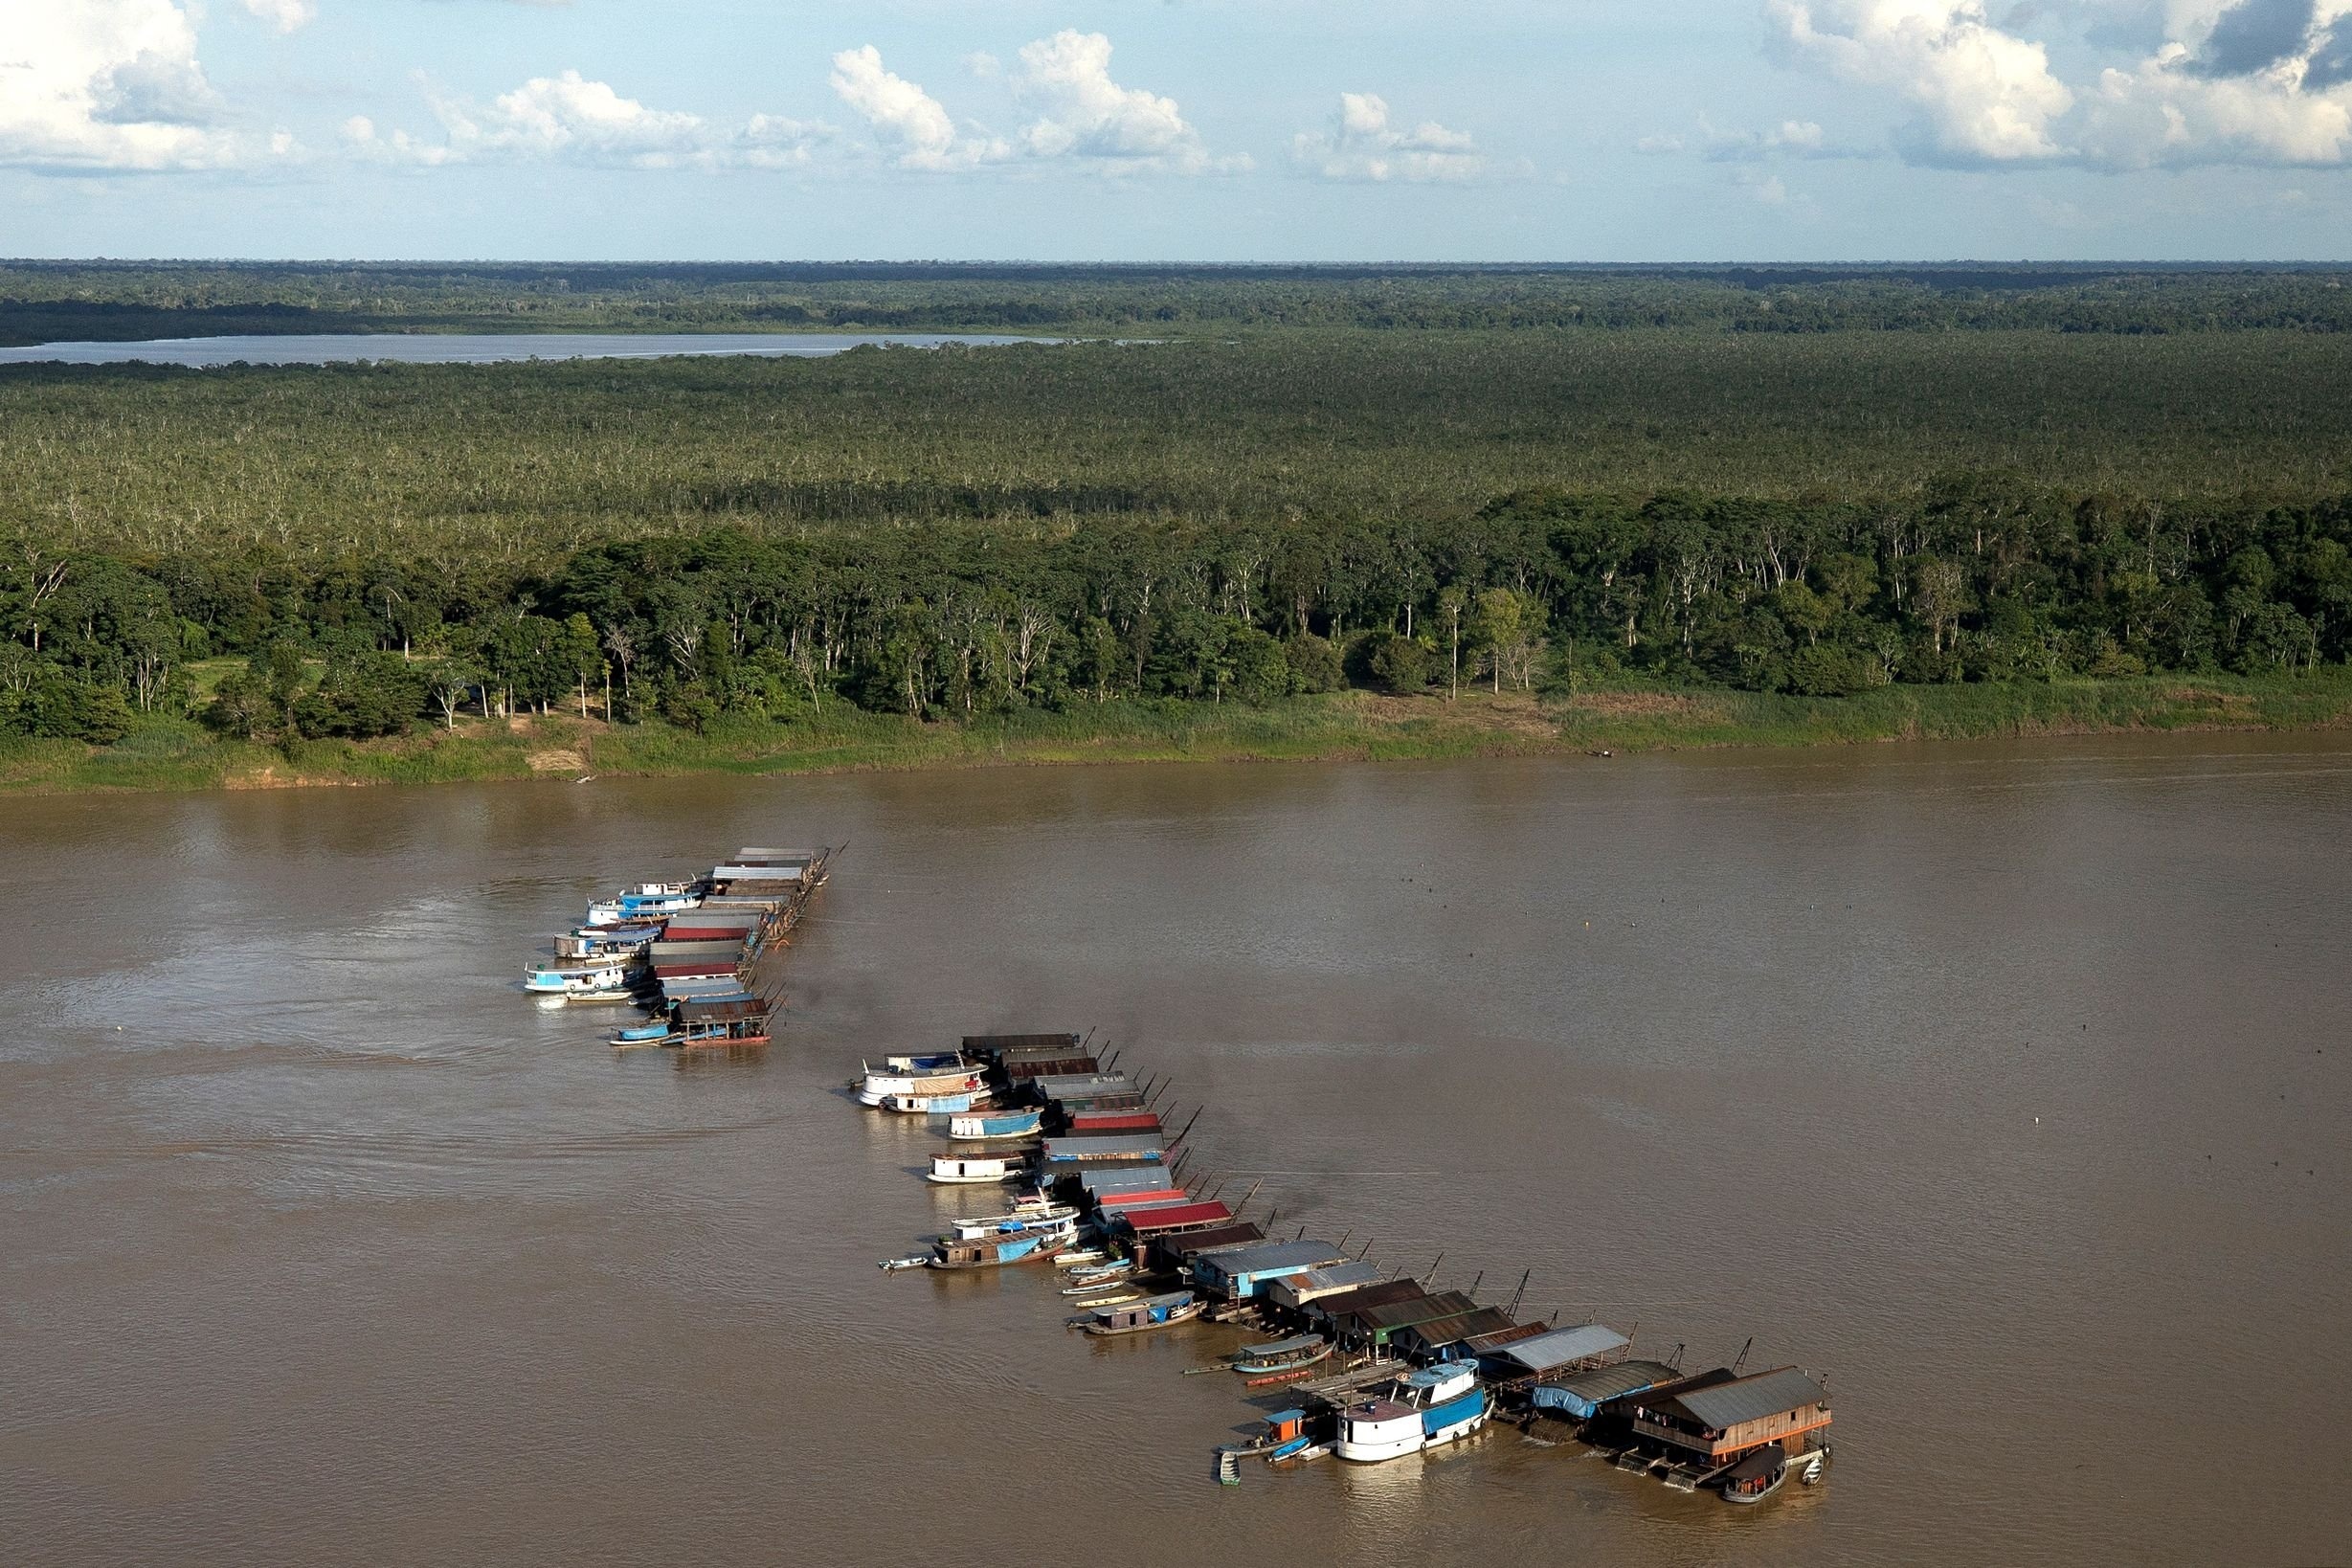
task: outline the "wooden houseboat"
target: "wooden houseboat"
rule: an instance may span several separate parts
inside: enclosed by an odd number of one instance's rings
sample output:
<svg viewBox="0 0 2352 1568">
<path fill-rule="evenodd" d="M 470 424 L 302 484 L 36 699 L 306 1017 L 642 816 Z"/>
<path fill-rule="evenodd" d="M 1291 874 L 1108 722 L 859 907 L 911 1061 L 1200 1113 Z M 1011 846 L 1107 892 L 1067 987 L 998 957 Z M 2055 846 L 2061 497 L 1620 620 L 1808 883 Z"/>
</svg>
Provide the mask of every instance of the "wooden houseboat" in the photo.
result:
<svg viewBox="0 0 2352 1568">
<path fill-rule="evenodd" d="M 1072 1323 L 1089 1334 L 1105 1336 L 1131 1334 L 1172 1327 L 1198 1317 L 1205 1305 L 1190 1291 L 1176 1291 L 1123 1303 L 1097 1307 Z"/>
<path fill-rule="evenodd" d="M 1702 1485 L 1768 1445 L 1779 1446 L 1786 1460 L 1800 1459 L 1818 1448 L 1832 1418 L 1827 1396 L 1810 1377 L 1793 1366 L 1718 1381 L 1692 1380 L 1655 1388 L 1629 1396 L 1631 1434 L 1637 1444 L 1653 1445 L 1669 1463 L 1681 1467 Z"/>
<path fill-rule="evenodd" d="M 939 1184 L 1002 1183 L 1026 1176 L 1029 1168 L 1028 1154 L 1024 1151 L 974 1154 L 943 1153 L 932 1156 L 927 1179 Z"/>
</svg>

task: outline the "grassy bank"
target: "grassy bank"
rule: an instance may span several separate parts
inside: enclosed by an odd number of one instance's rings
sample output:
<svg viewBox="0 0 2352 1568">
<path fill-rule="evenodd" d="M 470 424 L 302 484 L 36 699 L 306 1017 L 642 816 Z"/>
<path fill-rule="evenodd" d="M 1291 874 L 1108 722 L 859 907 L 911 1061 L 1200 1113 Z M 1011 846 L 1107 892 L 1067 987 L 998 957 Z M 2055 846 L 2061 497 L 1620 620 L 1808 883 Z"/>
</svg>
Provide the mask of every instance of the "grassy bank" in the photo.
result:
<svg viewBox="0 0 2352 1568">
<path fill-rule="evenodd" d="M 111 747 L 21 740 L 0 744 L 0 790 L 21 793 L 259 788 L 713 773 L 758 773 L 942 767 L 1203 760 L 1428 759 L 1739 746 L 1784 746 L 2205 729 L 2296 730 L 2352 724 L 2352 669 L 2327 668 L 2305 678 L 2167 677 L 2064 683 L 1890 687 L 1845 699 L 1623 686 L 1541 699 L 1471 690 L 1456 705 L 1438 697 L 1389 697 L 1355 692 L 1262 706 L 1120 702 L 1080 710 L 942 726 L 844 709 L 788 723 L 728 722 L 702 735 L 656 724 L 620 728 L 568 717 L 461 723 L 459 728 L 375 742 L 296 742 L 277 748 L 215 739 L 187 721 L 152 721 Z"/>
</svg>

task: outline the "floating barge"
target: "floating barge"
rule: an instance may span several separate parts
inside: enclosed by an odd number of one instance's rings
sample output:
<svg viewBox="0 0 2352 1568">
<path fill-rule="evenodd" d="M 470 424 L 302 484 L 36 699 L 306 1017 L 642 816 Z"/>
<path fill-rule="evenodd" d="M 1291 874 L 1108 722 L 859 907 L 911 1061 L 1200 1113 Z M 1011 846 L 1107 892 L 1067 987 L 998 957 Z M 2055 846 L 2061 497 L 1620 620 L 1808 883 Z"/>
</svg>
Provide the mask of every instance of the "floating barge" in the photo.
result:
<svg viewBox="0 0 2352 1568">
<path fill-rule="evenodd" d="M 741 849 L 701 878 L 642 885 L 590 904 L 584 924 L 553 939 L 556 964 L 536 966 L 525 985 L 532 992 L 573 999 L 628 999 L 649 1008 L 655 1020 L 618 1030 L 611 1039 L 615 1047 L 745 1047 L 769 1043 L 775 984 L 757 977 L 764 961 L 784 949 L 815 892 L 826 882 L 831 850 L 791 851 L 755 846 Z"/>
</svg>

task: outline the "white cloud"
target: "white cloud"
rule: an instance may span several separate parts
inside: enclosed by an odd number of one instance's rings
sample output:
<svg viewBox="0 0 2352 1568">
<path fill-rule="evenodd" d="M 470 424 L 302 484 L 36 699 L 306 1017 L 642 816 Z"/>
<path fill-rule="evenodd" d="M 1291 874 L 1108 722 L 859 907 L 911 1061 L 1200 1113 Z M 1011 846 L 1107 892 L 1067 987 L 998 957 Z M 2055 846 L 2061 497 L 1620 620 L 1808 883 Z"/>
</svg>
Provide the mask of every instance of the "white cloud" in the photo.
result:
<svg viewBox="0 0 2352 1568">
<path fill-rule="evenodd" d="M 763 114 L 729 131 L 688 112 L 659 110 L 622 95 L 608 84 L 568 70 L 553 78 L 534 78 L 483 107 L 443 95 L 428 95 L 443 132 L 441 142 L 427 142 L 397 129 L 384 137 L 366 117 L 354 117 L 343 125 L 345 138 L 357 151 L 385 160 L 425 166 L 501 161 L 559 161 L 604 167 L 649 168 L 742 167 L 783 168 L 807 162 L 812 147 L 831 135 L 829 127 Z"/>
<path fill-rule="evenodd" d="M 1462 180 L 1478 175 L 1485 163 L 1471 137 L 1429 121 L 1406 130 L 1392 123 L 1388 103 L 1374 94 L 1341 93 L 1339 108 L 1329 129 L 1298 133 L 1293 142 L 1293 155 L 1298 164 L 1325 179 L 1373 182 Z"/>
<path fill-rule="evenodd" d="M 1003 159 L 1009 151 L 1003 143 L 982 136 L 962 136 L 945 107 L 918 85 L 886 70 L 875 46 L 869 45 L 834 55 L 830 83 L 839 97 L 872 126 L 881 142 L 902 167 L 933 171 L 961 168 Z"/>
<path fill-rule="evenodd" d="M 243 8 L 253 15 L 274 26 L 282 34 L 290 34 L 316 18 L 316 6 L 313 0 L 242 0 Z"/>
<path fill-rule="evenodd" d="M 1770 0 L 1770 10 L 1797 50 L 1848 80 L 1893 88 L 1920 109 L 1919 140 L 1930 160 L 1997 164 L 2050 158 L 2062 151 L 2053 135 L 2053 123 L 2072 106 L 2075 95 L 2050 72 L 2046 48 L 1992 26 L 1982 0 Z"/>
<path fill-rule="evenodd" d="M 1921 111 L 1907 150 L 1922 161 L 2016 168 L 2066 161 L 2109 169 L 2219 164 L 2341 166 L 2352 162 L 2352 0 L 2163 0 L 2144 21 L 2165 41 L 2127 65 L 2107 66 L 2089 84 L 2072 87 L 2052 75 L 2046 47 L 1991 22 L 1981 0 L 1771 0 L 1771 9 L 1798 55 L 1847 79 L 1895 89 Z M 2077 6 L 2072 13 L 2091 12 L 2086 43 L 2115 38 L 2113 6 Z"/>
<path fill-rule="evenodd" d="M 1012 82 L 1016 97 L 1037 109 L 1040 117 L 1019 131 L 1020 146 L 1033 158 L 1087 160 L 1112 168 L 1160 168 L 1192 174 L 1217 167 L 1173 99 L 1119 85 L 1109 76 L 1112 46 L 1107 35 L 1064 30 L 1048 38 L 1026 44 L 1019 52 L 1020 70 Z"/>
<path fill-rule="evenodd" d="M 56 172 L 140 171 L 235 167 L 269 157 L 269 144 L 244 135 L 228 124 L 228 108 L 203 73 L 190 13 L 173 0 L 73 0 L 58 4 L 13 4 L 0 36 L 0 163 Z"/>
<path fill-rule="evenodd" d="M 834 91 L 872 127 L 884 148 L 903 168 L 939 172 L 1018 162 L 1064 162 L 1110 172 L 1153 170 L 1196 173 L 1248 168 L 1248 158 L 1213 159 L 1173 99 L 1120 85 L 1109 78 L 1110 42 L 1104 34 L 1066 31 L 1024 46 L 1007 83 L 1016 101 L 1036 116 L 1010 138 L 997 136 L 978 125 L 959 124 L 945 106 L 919 85 L 888 71 L 872 45 L 835 55 L 831 81 Z M 967 66 L 984 78 L 1001 71 L 994 56 L 967 56 Z"/>
</svg>

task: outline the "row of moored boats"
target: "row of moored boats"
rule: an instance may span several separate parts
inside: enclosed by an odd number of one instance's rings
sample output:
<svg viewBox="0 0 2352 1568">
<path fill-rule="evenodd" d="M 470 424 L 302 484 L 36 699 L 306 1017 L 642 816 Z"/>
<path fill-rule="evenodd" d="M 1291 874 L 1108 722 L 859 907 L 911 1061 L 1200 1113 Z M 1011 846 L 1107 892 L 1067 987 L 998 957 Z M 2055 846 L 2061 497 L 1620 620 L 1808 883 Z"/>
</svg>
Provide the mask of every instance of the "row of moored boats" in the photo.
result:
<svg viewBox="0 0 2352 1568">
<path fill-rule="evenodd" d="M 1760 1501 L 1789 1479 L 1819 1481 L 1827 1456 L 1828 1395 L 1794 1366 L 1743 1375 L 1739 1365 L 1687 1373 L 1679 1349 L 1663 1362 L 1632 1357 L 1629 1336 L 1600 1323 L 1518 1322 L 1514 1312 L 1394 1271 L 1302 1231 L 1285 1241 L 1246 1215 L 1248 1196 L 1231 1208 L 1185 1176 L 1184 1127 L 1171 1131 L 1154 1104 L 1166 1087 L 1136 1082 L 1074 1034 L 967 1036 L 957 1050 L 865 1063 L 853 1086 L 862 1105 L 928 1121 L 947 1141 L 930 1158 L 930 1181 L 1008 1189 L 996 1211 L 954 1221 L 922 1252 L 885 1261 L 883 1267 L 957 1271 L 1030 1265 L 1052 1269 L 1072 1327 L 1098 1337 L 1145 1334 L 1204 1320 L 1258 1333 L 1192 1372 L 1235 1374 L 1248 1390 L 1282 1389 L 1296 1401 L 1266 1416 L 1253 1440 L 1219 1449 L 1219 1478 L 1233 1482 L 1245 1457 L 1285 1465 L 1325 1455 L 1370 1464 L 1443 1447 L 1474 1435 L 1498 1417 L 1526 1425 L 1558 1420 L 1624 1468 L 1646 1470 L 1679 1490 L 1710 1489 L 1735 1504 Z"/>
<path fill-rule="evenodd" d="M 829 852 L 747 847 L 696 879 L 642 884 L 589 904 L 583 922 L 551 939 L 550 952 L 526 969 L 523 988 L 532 995 L 556 1002 L 631 1002 L 649 1012 L 649 1022 L 619 1028 L 611 1041 L 616 1046 L 724 1047 L 764 1045 L 770 1039 L 771 1003 L 752 983 L 752 968 L 763 953 L 782 945 L 825 875 Z"/>
</svg>

